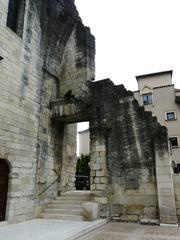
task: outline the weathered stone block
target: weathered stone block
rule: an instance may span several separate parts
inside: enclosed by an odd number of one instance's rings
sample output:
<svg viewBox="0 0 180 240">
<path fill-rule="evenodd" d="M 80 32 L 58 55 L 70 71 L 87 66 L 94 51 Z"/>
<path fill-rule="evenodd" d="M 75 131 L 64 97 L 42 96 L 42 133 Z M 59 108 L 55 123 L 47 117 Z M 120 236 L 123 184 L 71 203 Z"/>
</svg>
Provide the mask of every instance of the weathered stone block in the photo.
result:
<svg viewBox="0 0 180 240">
<path fill-rule="evenodd" d="M 98 157 L 100 158 L 96 158 L 96 162 L 100 164 L 105 163 L 106 159 L 103 157 Z"/>
<path fill-rule="evenodd" d="M 127 214 L 143 214 L 144 212 L 144 205 L 139 204 L 136 204 L 132 205 L 128 205 L 126 206 Z"/>
<path fill-rule="evenodd" d="M 96 189 L 99 190 L 105 190 L 107 187 L 107 185 L 105 184 L 96 184 Z"/>
<path fill-rule="evenodd" d="M 106 174 L 104 170 L 99 170 L 101 171 L 96 171 L 96 177 L 102 177 L 106 176 Z"/>
<path fill-rule="evenodd" d="M 92 164 L 92 170 L 96 170 L 96 171 L 101 169 L 101 165 L 96 163 L 97 164 Z"/>
<path fill-rule="evenodd" d="M 98 145 L 100 146 L 96 146 L 95 149 L 97 152 L 106 152 L 106 149 L 104 145 Z M 99 154 L 100 156 L 100 153 Z"/>
<path fill-rule="evenodd" d="M 144 214 L 146 215 L 153 216 L 157 216 L 158 214 L 158 207 L 156 206 L 147 206 L 149 207 L 145 207 L 144 210 Z"/>
<path fill-rule="evenodd" d="M 95 197 L 95 202 L 103 204 L 107 204 L 108 202 L 108 201 L 107 197 Z"/>
<path fill-rule="evenodd" d="M 105 184 L 109 183 L 108 182 L 108 181 L 107 177 L 100 177 L 100 183 Z"/>
<path fill-rule="evenodd" d="M 95 177 L 96 175 L 96 171 L 95 170 L 91 170 L 90 175 L 92 176 L 90 177 Z"/>
<path fill-rule="evenodd" d="M 106 152 L 104 151 L 99 153 L 100 158 L 105 158 L 106 156 Z"/>
<path fill-rule="evenodd" d="M 136 222 L 138 221 L 138 215 L 121 215 L 120 218 L 121 221 L 125 221 Z"/>
<path fill-rule="evenodd" d="M 142 219 L 140 218 L 141 225 L 142 224 L 146 224 L 155 225 L 159 225 L 160 222 L 159 219 L 155 219 L 143 218 Z"/>
<path fill-rule="evenodd" d="M 99 210 L 98 203 L 88 202 L 90 203 L 83 203 L 83 207 L 82 205 L 83 211 L 83 216 L 86 221 L 93 221 L 97 219 L 98 219 L 99 214 Z"/>
</svg>

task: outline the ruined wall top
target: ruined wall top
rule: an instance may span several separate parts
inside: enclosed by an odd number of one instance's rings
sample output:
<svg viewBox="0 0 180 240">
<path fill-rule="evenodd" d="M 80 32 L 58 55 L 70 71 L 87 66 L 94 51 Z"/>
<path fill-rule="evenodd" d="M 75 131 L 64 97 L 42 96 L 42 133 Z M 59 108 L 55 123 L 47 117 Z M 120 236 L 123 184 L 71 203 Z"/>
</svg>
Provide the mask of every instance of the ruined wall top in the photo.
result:
<svg viewBox="0 0 180 240">
<path fill-rule="evenodd" d="M 77 10 L 73 0 L 41 0 L 37 1 L 33 0 L 30 3 L 30 11 L 36 11 L 38 17 L 41 25 L 41 53 L 44 57 L 44 68 L 57 77 L 64 78 L 62 71 L 66 71 L 62 62 L 65 61 L 63 56 L 65 55 L 67 51 L 66 47 L 72 35 L 75 42 L 70 43 L 72 49 L 71 50 L 75 52 L 74 56 L 75 66 L 77 68 L 87 68 L 93 72 L 91 78 L 94 78 L 94 70 L 95 40 L 94 36 L 90 33 L 90 29 L 84 26 L 80 17 Z"/>
</svg>

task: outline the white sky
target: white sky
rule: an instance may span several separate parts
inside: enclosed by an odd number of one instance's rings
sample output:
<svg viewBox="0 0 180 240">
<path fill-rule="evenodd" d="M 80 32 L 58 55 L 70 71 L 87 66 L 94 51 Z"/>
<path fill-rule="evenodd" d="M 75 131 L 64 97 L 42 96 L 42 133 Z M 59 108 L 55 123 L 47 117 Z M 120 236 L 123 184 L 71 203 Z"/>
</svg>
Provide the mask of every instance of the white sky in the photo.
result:
<svg viewBox="0 0 180 240">
<path fill-rule="evenodd" d="M 180 88 L 180 9 L 180 0 L 96 0 L 74 0 L 84 24 L 90 27 L 92 32 L 96 38 L 96 81 L 105 78 L 110 78 L 115 84 L 119 84 L 123 83 L 128 90 L 137 90 L 136 75 L 146 74 L 160 71 L 173 70 L 173 82 L 176 88 Z"/>
<path fill-rule="evenodd" d="M 173 78 L 172 80 L 176 88 L 180 88 L 180 4 L 180 0 L 96 0 L 74 0 L 84 24 L 90 27 L 92 32 L 96 38 L 96 80 L 107 78 L 109 78 L 116 84 L 124 84 L 127 89 L 132 90 L 137 90 L 137 84 L 135 76 L 139 75 L 168 70 L 173 70 Z M 78 130 L 80 131 L 85 129 L 89 126 L 86 124 L 78 124 Z"/>
</svg>

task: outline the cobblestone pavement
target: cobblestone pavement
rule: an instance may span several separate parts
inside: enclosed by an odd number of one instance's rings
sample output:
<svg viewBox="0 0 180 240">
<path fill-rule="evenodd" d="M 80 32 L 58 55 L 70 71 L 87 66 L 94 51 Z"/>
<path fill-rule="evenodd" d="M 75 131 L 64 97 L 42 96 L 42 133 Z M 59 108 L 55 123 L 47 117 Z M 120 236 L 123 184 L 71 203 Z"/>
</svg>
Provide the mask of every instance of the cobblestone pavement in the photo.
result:
<svg viewBox="0 0 180 240">
<path fill-rule="evenodd" d="M 164 227 L 154 226 L 144 225 L 129 223 L 108 223 L 102 227 L 78 239 L 79 240 L 176 240 L 180 240 L 180 227 Z"/>
</svg>

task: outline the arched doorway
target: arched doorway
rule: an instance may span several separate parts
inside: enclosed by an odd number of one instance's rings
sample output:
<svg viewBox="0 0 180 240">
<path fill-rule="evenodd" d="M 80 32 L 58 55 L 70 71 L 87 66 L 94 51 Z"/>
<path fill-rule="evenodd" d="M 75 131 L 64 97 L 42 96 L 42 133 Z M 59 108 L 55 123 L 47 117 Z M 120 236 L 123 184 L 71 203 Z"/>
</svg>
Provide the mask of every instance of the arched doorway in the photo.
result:
<svg viewBox="0 0 180 240">
<path fill-rule="evenodd" d="M 0 159 L 0 221 L 4 221 L 5 220 L 6 212 L 7 197 L 8 187 L 8 181 L 9 171 L 9 167 L 7 163 L 4 161 L 6 160 Z"/>
</svg>

